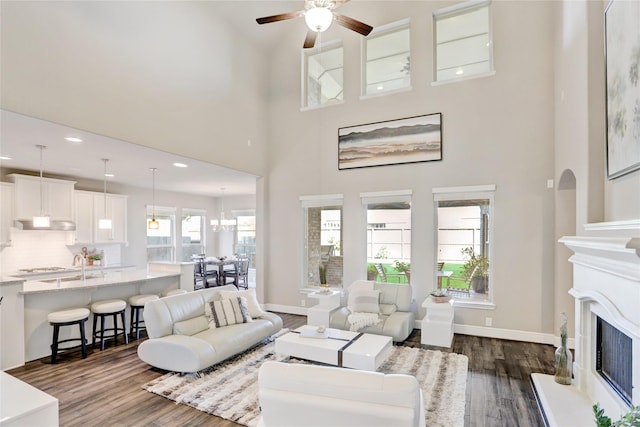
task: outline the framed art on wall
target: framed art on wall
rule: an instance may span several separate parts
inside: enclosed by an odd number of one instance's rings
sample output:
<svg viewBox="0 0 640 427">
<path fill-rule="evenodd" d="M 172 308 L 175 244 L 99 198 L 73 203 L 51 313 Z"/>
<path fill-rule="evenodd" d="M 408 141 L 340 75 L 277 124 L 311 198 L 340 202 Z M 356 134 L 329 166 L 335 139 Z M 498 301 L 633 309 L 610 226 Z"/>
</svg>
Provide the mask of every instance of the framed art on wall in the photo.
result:
<svg viewBox="0 0 640 427">
<path fill-rule="evenodd" d="M 608 179 L 613 179 L 640 169 L 640 10 L 640 1 L 611 0 L 605 10 L 605 32 L 607 115 L 607 171 Z"/>
<path fill-rule="evenodd" d="M 442 113 L 432 114 L 347 127 L 338 129 L 338 165 L 340 170 L 375 166 L 422 162 L 442 160 Z"/>
</svg>

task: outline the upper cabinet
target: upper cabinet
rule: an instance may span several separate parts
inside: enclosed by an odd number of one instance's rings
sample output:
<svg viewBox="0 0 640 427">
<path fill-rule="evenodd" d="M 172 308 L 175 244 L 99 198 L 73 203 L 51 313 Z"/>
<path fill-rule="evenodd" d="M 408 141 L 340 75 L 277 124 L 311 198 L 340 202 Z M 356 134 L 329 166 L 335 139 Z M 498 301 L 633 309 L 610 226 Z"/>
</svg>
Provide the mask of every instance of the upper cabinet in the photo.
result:
<svg viewBox="0 0 640 427">
<path fill-rule="evenodd" d="M 10 231 L 13 221 L 13 207 L 14 203 L 13 196 L 13 184 L 2 182 L 4 183 L 0 183 L 0 246 L 11 245 L 11 236 Z"/>
<path fill-rule="evenodd" d="M 121 195 L 100 193 L 96 192 L 80 191 L 75 191 L 75 216 L 74 221 L 76 225 L 76 243 L 127 243 L 127 196 Z M 99 220 L 105 217 L 105 214 L 107 219 L 112 219 L 112 229 L 98 229 Z M 105 198 L 106 200 L 106 211 L 105 208 Z"/>
<path fill-rule="evenodd" d="M 43 213 L 49 215 L 52 220 L 73 220 L 74 216 L 74 188 L 75 182 L 56 179 L 35 177 L 26 175 L 11 174 L 7 176 L 14 182 L 14 213 L 14 219 L 21 220 L 28 220 Z"/>
</svg>

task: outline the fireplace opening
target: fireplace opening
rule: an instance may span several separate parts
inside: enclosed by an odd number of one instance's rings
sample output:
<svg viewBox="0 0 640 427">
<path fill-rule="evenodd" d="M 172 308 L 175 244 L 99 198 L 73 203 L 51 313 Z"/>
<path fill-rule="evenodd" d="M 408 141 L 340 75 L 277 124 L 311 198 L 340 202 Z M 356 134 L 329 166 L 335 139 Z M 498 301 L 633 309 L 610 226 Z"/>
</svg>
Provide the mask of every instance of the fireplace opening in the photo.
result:
<svg viewBox="0 0 640 427">
<path fill-rule="evenodd" d="M 623 400 L 629 405 L 631 404 L 632 394 L 632 339 L 616 328 L 601 318 L 597 316 L 596 347 L 596 370 L 602 377 Z"/>
</svg>

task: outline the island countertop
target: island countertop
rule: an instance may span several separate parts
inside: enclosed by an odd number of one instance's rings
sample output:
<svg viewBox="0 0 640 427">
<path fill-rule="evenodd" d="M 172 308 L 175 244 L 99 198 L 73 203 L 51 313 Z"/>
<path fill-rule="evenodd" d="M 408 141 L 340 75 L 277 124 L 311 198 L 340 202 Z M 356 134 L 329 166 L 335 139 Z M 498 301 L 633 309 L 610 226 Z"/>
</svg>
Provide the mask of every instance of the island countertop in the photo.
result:
<svg viewBox="0 0 640 427">
<path fill-rule="evenodd" d="M 44 280 L 26 280 L 23 285 L 21 294 L 29 294 L 79 290 L 97 288 L 105 286 L 124 285 L 137 282 L 167 277 L 179 277 L 181 273 L 167 272 L 150 272 L 144 268 L 140 270 L 99 273 L 93 272 L 87 272 L 85 280 L 65 277 L 63 278 L 53 278 Z"/>
</svg>

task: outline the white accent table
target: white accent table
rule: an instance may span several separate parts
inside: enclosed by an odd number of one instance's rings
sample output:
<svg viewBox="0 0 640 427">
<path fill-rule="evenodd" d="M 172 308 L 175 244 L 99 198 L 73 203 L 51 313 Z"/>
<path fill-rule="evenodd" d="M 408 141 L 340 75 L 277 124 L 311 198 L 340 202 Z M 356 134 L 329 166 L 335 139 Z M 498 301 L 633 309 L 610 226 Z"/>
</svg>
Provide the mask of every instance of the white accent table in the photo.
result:
<svg viewBox="0 0 640 427">
<path fill-rule="evenodd" d="M 4 427 L 15 427 L 22 426 L 57 427 L 59 424 L 58 409 L 58 399 L 0 370 L 0 425 Z"/>
<path fill-rule="evenodd" d="M 319 303 L 307 310 L 307 324 L 317 326 L 329 326 L 331 312 L 340 307 L 341 299 L 341 291 L 333 290 L 327 293 L 315 292 L 308 294 L 308 298 L 318 299 Z"/>
<path fill-rule="evenodd" d="M 453 327 L 454 309 L 451 301 L 443 303 L 437 303 L 432 300 L 431 297 L 427 297 L 422 305 L 426 310 L 426 315 L 422 321 L 421 332 L 421 344 L 443 347 L 451 347 L 453 336 Z"/>
<path fill-rule="evenodd" d="M 303 326 L 297 329 L 277 338 L 275 342 L 275 349 L 277 353 L 336 366 L 371 371 L 377 370 L 391 352 L 393 348 L 391 337 L 328 328 L 328 338 L 309 338 L 301 336 L 301 332 L 310 326 Z"/>
</svg>

